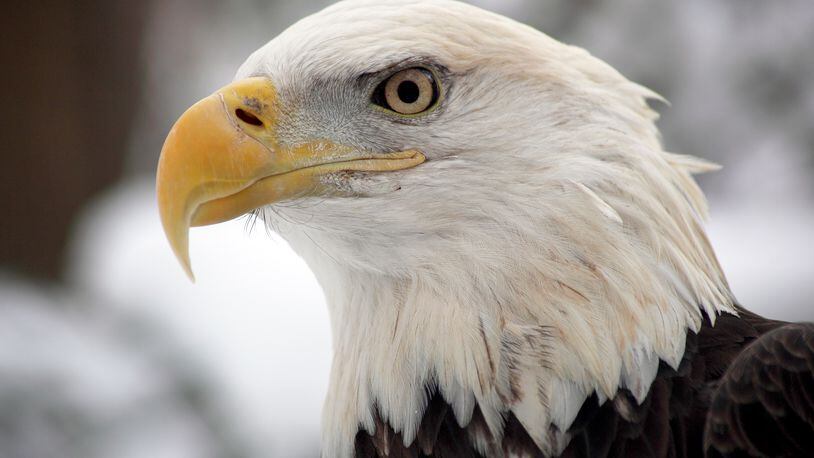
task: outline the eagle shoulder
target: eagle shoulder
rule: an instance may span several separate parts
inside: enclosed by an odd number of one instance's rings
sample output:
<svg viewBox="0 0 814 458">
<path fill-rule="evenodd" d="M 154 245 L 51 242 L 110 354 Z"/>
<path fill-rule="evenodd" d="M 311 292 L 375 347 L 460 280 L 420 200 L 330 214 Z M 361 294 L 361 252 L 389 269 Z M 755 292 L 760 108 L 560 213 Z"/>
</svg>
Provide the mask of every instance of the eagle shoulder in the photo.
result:
<svg viewBox="0 0 814 458">
<path fill-rule="evenodd" d="M 662 360 L 658 373 L 644 401 L 639 403 L 629 390 L 621 389 L 614 398 L 603 402 L 594 394 L 588 397 L 568 431 L 570 442 L 561 455 L 568 458 L 587 457 L 661 457 L 728 456 L 739 451 L 774 456 L 801 456 L 801 450 L 814 450 L 814 324 L 789 324 L 765 319 L 739 307 L 739 316 L 724 314 L 718 316 L 714 325 L 706 319 L 698 334 L 688 330 L 686 348 L 681 364 L 675 369 Z M 371 434 L 360 428 L 355 441 L 356 457 L 420 457 L 543 456 L 518 419 L 509 411 L 506 416 L 503 437 L 493 438 L 477 405 L 468 424 L 460 425 L 449 404 L 437 390 L 428 385 L 428 402 L 415 440 L 406 447 L 402 437 L 381 417 L 377 416 L 375 432 Z"/>
<path fill-rule="evenodd" d="M 814 451 L 814 323 L 781 325 L 763 335 L 739 354 L 723 375 L 713 396 L 705 426 L 704 445 L 706 455 L 710 457 L 749 456 L 810 456 Z"/>
</svg>

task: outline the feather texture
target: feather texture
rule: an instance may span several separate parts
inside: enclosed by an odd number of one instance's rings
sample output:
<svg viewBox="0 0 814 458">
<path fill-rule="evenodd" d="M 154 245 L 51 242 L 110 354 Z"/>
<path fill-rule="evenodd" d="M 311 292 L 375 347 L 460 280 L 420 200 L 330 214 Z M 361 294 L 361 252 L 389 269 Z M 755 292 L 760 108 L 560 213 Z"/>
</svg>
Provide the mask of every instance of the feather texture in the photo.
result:
<svg viewBox="0 0 814 458">
<path fill-rule="evenodd" d="M 238 71 L 237 78 L 261 75 L 275 83 L 281 109 L 275 132 L 281 144 L 294 145 L 318 138 L 366 151 L 422 150 L 428 161 L 413 169 L 387 174 L 340 173 L 325 182 L 336 187 L 336 196 L 291 202 L 260 211 L 267 224 L 282 235 L 312 268 L 325 292 L 331 315 L 335 355 L 323 421 L 324 455 L 403 456 L 476 454 L 598 456 L 677 453 L 692 457 L 702 433 L 683 417 L 698 419 L 695 409 L 711 396 L 704 384 L 721 376 L 735 354 L 760 332 L 738 317 L 731 292 L 703 229 L 708 204 L 691 175 L 715 169 L 707 161 L 663 151 L 649 99 L 661 99 L 580 48 L 565 45 L 527 26 L 465 4 L 444 0 L 347 0 L 300 21 L 253 54 Z M 424 66 L 437 75 L 440 94 L 437 107 L 423 115 L 404 118 L 371 107 L 370 94 L 392 71 Z"/>
<path fill-rule="evenodd" d="M 772 330 L 739 355 L 722 377 L 713 398 L 709 416 L 706 421 L 705 447 L 709 457 L 761 456 L 808 456 L 814 451 L 814 324 L 788 324 Z"/>
<path fill-rule="evenodd" d="M 648 457 L 807 456 L 814 444 L 814 325 L 786 324 L 764 319 L 743 310 L 745 317 L 722 315 L 714 328 L 707 319 L 699 333 L 687 333 L 687 350 L 677 370 L 661 361 L 659 372 L 645 398 L 639 401 L 630 390 L 621 389 L 610 402 L 601 403 L 595 393 L 580 404 L 579 413 L 569 429 L 570 442 L 560 456 L 571 458 Z M 477 413 L 469 424 L 460 427 L 455 421 L 447 403 L 440 394 L 434 392 L 423 416 L 416 443 L 401 447 L 390 425 L 380 422 L 373 435 L 361 430 L 356 437 L 356 457 L 408 456 L 471 457 L 545 456 L 519 420 L 510 412 L 501 438 L 491 436 Z M 389 443 L 387 448 L 376 444 Z"/>
</svg>

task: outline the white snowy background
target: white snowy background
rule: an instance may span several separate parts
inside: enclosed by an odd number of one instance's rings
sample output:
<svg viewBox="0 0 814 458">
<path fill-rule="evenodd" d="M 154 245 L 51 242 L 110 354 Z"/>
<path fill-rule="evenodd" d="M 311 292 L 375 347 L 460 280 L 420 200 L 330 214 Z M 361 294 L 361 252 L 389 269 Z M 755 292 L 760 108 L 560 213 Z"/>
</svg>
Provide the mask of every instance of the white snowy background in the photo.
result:
<svg viewBox="0 0 814 458">
<path fill-rule="evenodd" d="M 306 266 L 283 242 L 260 227 L 247 228 L 244 219 L 192 231 L 191 252 L 198 283 L 189 283 L 169 250 L 158 221 L 152 173 L 163 138 L 175 118 L 191 103 L 229 81 L 242 59 L 293 21 L 328 2 L 186 2 L 171 0 L 155 4 L 141 58 L 146 64 L 145 95 L 132 130 L 128 177 L 88 206 L 75 224 L 66 285 L 39 284 L 0 271 L 0 457 L 220 457 L 317 456 L 319 448 L 319 420 L 331 357 L 328 319 L 322 293 Z M 584 47 L 671 100 L 672 107 L 660 106 L 665 142 L 670 150 L 704 156 L 725 165 L 723 170 L 700 179 L 711 200 L 710 236 L 736 295 L 745 306 L 770 317 L 793 320 L 814 320 L 814 67 L 814 4 L 807 1 L 583 1 L 483 0 L 476 3 L 531 24 L 564 41 Z"/>
</svg>

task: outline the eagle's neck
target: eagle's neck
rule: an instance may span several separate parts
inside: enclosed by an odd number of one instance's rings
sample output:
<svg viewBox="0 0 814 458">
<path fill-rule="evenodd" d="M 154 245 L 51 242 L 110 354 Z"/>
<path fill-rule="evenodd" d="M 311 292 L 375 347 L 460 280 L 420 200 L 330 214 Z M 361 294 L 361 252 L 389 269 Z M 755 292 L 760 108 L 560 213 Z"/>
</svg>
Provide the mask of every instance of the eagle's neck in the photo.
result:
<svg viewBox="0 0 814 458">
<path fill-rule="evenodd" d="M 401 225 L 354 226 L 354 231 L 334 227 L 329 220 L 310 221 L 309 227 L 289 227 L 279 220 L 281 232 L 308 263 L 325 290 L 331 313 L 335 354 L 323 422 L 323 448 L 339 456 L 350 456 L 357 430 L 375 431 L 377 418 L 387 424 L 406 445 L 414 441 L 429 396 L 435 391 L 448 401 L 458 423 L 466 426 L 476 408 L 492 440 L 502 437 L 505 417 L 510 411 L 544 454 L 556 454 L 568 444 L 567 431 L 586 398 L 594 393 L 600 402 L 613 397 L 620 388 L 628 389 L 639 403 L 646 397 L 661 361 L 676 369 L 682 358 L 687 330 L 698 331 L 705 311 L 712 321 L 722 311 L 734 312 L 730 292 L 702 229 L 703 197 L 688 173 L 695 165 L 688 159 L 653 150 L 642 152 L 638 162 L 598 168 L 589 178 L 574 172 L 584 157 L 561 156 L 554 167 L 516 172 L 520 183 L 533 179 L 542 183 L 531 196 L 516 195 L 524 189 L 472 188 L 489 208 L 456 206 L 456 217 L 439 228 L 430 218 L 404 218 Z M 353 213 L 337 211 L 340 204 L 357 205 L 357 212 L 375 204 L 376 200 L 332 203 L 335 217 Z M 621 159 L 605 147 L 593 154 L 609 164 Z M 420 202 L 426 193 L 414 193 L 414 198 L 431 210 L 435 201 Z M 525 204 L 539 200 L 532 210 Z M 460 199 L 469 198 L 461 188 Z M 649 175 L 638 172 L 647 166 Z"/>
<path fill-rule="evenodd" d="M 700 324 L 682 309 L 665 314 L 654 306 L 640 311 L 646 318 L 627 316 L 607 308 L 553 308 L 534 317 L 519 301 L 587 300 L 580 291 L 564 283 L 503 278 L 492 284 L 477 282 L 452 284 L 449 278 L 419 275 L 409 278 L 394 278 L 349 271 L 323 280 L 331 308 L 335 355 L 323 418 L 323 448 L 350 457 L 358 430 L 375 433 L 379 421 L 396 431 L 406 446 L 414 441 L 429 398 L 438 393 L 448 402 L 460 426 L 469 424 L 476 405 L 493 439 L 503 436 L 504 419 L 510 410 L 545 454 L 559 453 L 571 439 L 565 434 L 587 397 L 595 392 L 602 403 L 620 388 L 627 388 L 640 403 L 646 395 L 662 360 L 677 368 L 683 354 L 686 332 Z"/>
</svg>

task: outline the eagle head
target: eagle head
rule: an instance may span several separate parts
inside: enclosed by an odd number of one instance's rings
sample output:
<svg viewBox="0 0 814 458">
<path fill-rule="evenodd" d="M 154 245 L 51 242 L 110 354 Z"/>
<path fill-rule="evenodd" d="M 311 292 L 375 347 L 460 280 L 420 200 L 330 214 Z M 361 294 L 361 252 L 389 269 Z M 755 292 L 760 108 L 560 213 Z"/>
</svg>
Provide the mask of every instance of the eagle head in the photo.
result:
<svg viewBox="0 0 814 458">
<path fill-rule="evenodd" d="M 234 81 L 184 112 L 168 135 L 158 167 L 157 190 L 162 221 L 174 251 L 191 276 L 187 236 L 190 226 L 211 224 L 254 212 L 308 262 L 326 293 L 331 315 L 335 356 L 323 427 L 324 447 L 340 455 L 350 455 L 358 427 L 373 433 L 380 418 L 387 422 L 406 444 L 413 442 L 429 393 L 442 393 L 462 426 L 469 422 L 477 405 L 491 438 L 501 437 L 505 413 L 512 412 L 542 451 L 554 454 L 568 442 L 567 431 L 585 397 L 611 398 L 620 387 L 642 400 L 662 360 L 676 367 L 682 358 L 687 329 L 699 329 L 704 311 L 710 317 L 733 308 L 731 294 L 704 233 L 705 199 L 690 174 L 714 168 L 708 162 L 663 151 L 648 100 L 659 96 L 629 80 L 581 48 L 565 45 L 530 27 L 466 4 L 445 0 L 345 0 L 300 21 L 252 54 L 240 68 Z"/>
</svg>

